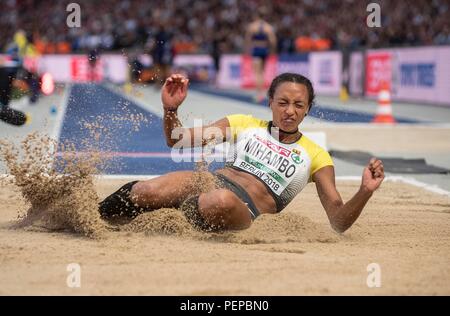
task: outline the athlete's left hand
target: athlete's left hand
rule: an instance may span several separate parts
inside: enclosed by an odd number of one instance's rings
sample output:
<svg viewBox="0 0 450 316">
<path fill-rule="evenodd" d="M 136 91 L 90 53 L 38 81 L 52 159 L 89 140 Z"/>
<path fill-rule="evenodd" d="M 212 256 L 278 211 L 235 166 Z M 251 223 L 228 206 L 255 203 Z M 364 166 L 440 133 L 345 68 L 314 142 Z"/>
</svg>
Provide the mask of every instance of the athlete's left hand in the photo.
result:
<svg viewBox="0 0 450 316">
<path fill-rule="evenodd" d="M 369 163 L 364 169 L 362 179 L 361 188 L 366 191 L 373 192 L 380 186 L 383 181 L 385 177 L 383 164 L 381 160 L 374 158 L 372 158 Z"/>
</svg>

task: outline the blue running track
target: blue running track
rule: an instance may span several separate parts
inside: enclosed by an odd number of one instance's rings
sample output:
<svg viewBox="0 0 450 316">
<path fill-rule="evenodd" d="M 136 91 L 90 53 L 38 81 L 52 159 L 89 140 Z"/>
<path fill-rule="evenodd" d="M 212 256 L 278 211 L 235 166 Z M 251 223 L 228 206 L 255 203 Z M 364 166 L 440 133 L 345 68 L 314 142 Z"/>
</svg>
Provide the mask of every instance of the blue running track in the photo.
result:
<svg viewBox="0 0 450 316">
<path fill-rule="evenodd" d="M 114 152 L 115 156 L 101 172 L 105 174 L 149 175 L 162 174 L 172 171 L 194 169 L 194 162 L 183 162 L 177 163 L 173 162 L 170 156 L 171 149 L 166 145 L 161 118 L 154 114 L 146 111 L 119 94 L 99 85 L 83 84 L 77 84 L 72 87 L 65 114 L 59 139 L 61 143 L 73 144 L 77 152 L 89 151 L 89 146 L 86 146 L 86 142 L 95 145 L 95 149 L 101 152 Z M 90 131 L 83 122 L 96 123 L 106 127 L 107 132 L 101 135 L 99 141 L 93 141 Z M 129 118 L 131 114 L 143 116 L 147 122 L 142 122 L 138 131 L 133 131 L 136 124 L 126 119 L 117 122 L 118 118 Z M 213 164 L 212 169 L 219 166 Z"/>
</svg>

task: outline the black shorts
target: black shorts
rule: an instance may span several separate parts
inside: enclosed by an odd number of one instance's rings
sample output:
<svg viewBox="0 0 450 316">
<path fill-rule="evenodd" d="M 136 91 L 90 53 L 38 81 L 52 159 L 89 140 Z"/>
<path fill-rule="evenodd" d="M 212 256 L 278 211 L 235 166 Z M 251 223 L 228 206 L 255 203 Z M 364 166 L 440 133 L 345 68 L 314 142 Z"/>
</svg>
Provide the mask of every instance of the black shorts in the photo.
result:
<svg viewBox="0 0 450 316">
<path fill-rule="evenodd" d="M 252 57 L 254 58 L 261 59 L 264 68 L 266 61 L 269 55 L 269 50 L 266 48 L 258 47 L 254 47 L 252 51 Z"/>
<path fill-rule="evenodd" d="M 246 191 L 238 184 L 231 180 L 227 177 L 223 175 L 218 173 L 213 173 L 217 180 L 218 187 L 223 189 L 227 189 L 236 194 L 242 202 L 243 201 L 247 206 L 253 221 L 260 215 L 260 213 L 253 201 Z"/>
</svg>

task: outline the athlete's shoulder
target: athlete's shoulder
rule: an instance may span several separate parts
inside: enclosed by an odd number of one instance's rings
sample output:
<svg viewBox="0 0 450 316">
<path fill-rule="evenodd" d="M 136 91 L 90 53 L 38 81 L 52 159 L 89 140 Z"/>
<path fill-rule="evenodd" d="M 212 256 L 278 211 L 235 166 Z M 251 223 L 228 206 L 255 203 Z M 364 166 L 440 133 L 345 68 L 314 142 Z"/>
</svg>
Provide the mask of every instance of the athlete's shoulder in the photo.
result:
<svg viewBox="0 0 450 316">
<path fill-rule="evenodd" d="M 301 139 L 297 143 L 301 145 L 306 151 L 311 161 L 309 182 L 311 182 L 313 178 L 313 174 L 324 167 L 329 166 L 333 166 L 334 164 L 332 159 L 330 155 L 327 150 L 322 147 L 306 136 L 302 135 Z"/>
<path fill-rule="evenodd" d="M 268 126 L 268 122 L 254 117 L 251 115 L 238 114 L 234 114 L 226 117 L 228 119 L 229 125 L 231 129 L 232 134 L 235 139 L 237 138 L 238 134 L 247 130 L 255 128 L 265 128 Z"/>
<path fill-rule="evenodd" d="M 307 151 L 309 156 L 313 159 L 315 157 L 320 154 L 328 154 L 328 153 L 325 149 L 308 137 L 303 134 L 299 141 L 297 143 L 303 147 Z"/>
<path fill-rule="evenodd" d="M 246 128 L 267 127 L 269 122 L 252 116 L 253 115 L 238 114 L 227 115 L 226 117 L 228 120 L 231 128 L 232 127 Z"/>
<path fill-rule="evenodd" d="M 247 31 L 252 32 L 256 31 L 258 27 L 258 23 L 255 21 L 251 21 L 253 22 L 248 23 L 247 27 Z"/>
<path fill-rule="evenodd" d="M 274 32 L 274 28 L 271 24 L 266 21 L 264 21 L 264 25 L 265 31 L 270 32 Z"/>
</svg>

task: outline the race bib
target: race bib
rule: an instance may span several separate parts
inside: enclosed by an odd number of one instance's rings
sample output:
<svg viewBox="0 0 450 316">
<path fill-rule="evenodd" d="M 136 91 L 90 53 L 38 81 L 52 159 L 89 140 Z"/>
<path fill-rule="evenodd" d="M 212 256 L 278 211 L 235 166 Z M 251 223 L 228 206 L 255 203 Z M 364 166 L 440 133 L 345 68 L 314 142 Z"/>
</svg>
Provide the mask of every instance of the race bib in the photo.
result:
<svg viewBox="0 0 450 316">
<path fill-rule="evenodd" d="M 296 176 L 299 173 L 309 172 L 309 160 L 303 148 L 298 144 L 284 144 L 279 142 L 263 129 L 247 131 L 248 134 L 239 139 L 236 145 L 236 158 L 233 164 L 234 167 L 248 172 L 258 177 L 278 196 L 286 189 Z"/>
</svg>

